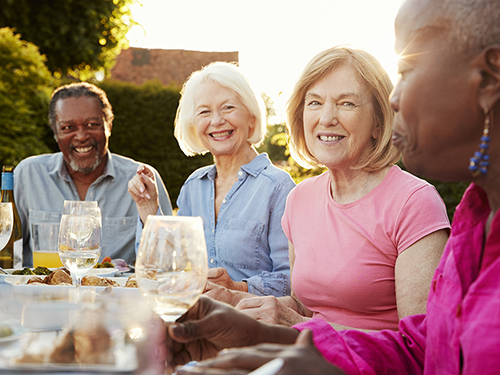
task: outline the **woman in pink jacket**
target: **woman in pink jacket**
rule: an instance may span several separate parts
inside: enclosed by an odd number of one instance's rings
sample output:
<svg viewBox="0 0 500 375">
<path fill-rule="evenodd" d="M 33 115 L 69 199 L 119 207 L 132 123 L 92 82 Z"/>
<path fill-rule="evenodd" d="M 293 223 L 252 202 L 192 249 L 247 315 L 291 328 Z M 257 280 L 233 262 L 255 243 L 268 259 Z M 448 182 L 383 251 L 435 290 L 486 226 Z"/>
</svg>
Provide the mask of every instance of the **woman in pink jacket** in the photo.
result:
<svg viewBox="0 0 500 375">
<path fill-rule="evenodd" d="M 404 164 L 414 173 L 450 181 L 472 181 L 456 211 L 450 237 L 431 285 L 426 314 L 404 317 L 400 323 L 398 332 L 385 330 L 378 332 L 336 331 L 323 320 L 314 319 L 291 328 L 261 323 L 228 307 L 204 298 L 187 313 L 184 322 L 169 327 L 170 336 L 177 341 L 173 347 L 174 361 L 212 357 L 222 348 L 254 345 L 262 342 L 284 344 L 297 343 L 292 346 L 269 345 L 225 351 L 216 359 L 198 364 L 197 370 L 182 370 L 179 375 L 189 373 L 243 374 L 275 358 L 280 358 L 278 374 L 496 374 L 500 368 L 500 188 L 500 40 L 500 8 L 496 0 L 405 0 L 396 19 L 396 51 L 400 56 L 399 67 L 400 79 L 391 97 L 391 106 L 396 113 L 393 131 L 393 143 L 402 151 Z"/>
</svg>

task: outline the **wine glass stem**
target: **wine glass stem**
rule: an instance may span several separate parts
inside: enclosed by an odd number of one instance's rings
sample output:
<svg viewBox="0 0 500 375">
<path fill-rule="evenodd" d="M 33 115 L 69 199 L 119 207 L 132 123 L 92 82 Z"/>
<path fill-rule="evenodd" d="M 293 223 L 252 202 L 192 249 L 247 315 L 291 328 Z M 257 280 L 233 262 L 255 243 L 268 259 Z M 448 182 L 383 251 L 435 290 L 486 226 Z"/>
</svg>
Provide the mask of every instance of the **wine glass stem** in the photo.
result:
<svg viewBox="0 0 500 375">
<path fill-rule="evenodd" d="M 76 288 L 79 288 L 81 285 L 81 281 L 82 277 L 80 276 L 75 275 L 75 282 Z"/>
</svg>

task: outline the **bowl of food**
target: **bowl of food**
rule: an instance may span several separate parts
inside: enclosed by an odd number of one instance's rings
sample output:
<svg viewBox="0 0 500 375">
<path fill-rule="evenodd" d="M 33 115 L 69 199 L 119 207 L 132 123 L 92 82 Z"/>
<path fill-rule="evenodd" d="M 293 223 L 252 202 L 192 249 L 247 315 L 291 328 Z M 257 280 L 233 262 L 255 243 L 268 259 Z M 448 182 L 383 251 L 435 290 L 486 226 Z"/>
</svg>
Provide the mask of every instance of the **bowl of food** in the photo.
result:
<svg viewBox="0 0 500 375">
<path fill-rule="evenodd" d="M 20 278 L 24 276 L 45 276 L 50 274 L 54 269 L 50 269 L 45 267 L 38 267 L 34 268 L 26 268 L 8 269 L 4 269 L 8 273 L 6 274 L 1 273 L 0 276 L 0 282 L 5 282 L 5 278 L 7 277 L 11 278 L 13 276 Z"/>
</svg>

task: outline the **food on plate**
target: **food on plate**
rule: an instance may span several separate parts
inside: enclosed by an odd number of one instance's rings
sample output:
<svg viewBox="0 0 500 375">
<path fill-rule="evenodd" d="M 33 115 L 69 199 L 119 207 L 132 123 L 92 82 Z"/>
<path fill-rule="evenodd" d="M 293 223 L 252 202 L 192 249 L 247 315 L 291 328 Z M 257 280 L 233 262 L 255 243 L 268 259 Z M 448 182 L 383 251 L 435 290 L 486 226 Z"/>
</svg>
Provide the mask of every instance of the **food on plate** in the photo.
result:
<svg viewBox="0 0 500 375">
<path fill-rule="evenodd" d="M 4 325 L 0 325 L 0 338 L 4 338 L 12 335 L 13 333 L 12 329 L 10 326 Z"/>
<path fill-rule="evenodd" d="M 115 266 L 112 262 L 111 258 L 108 256 L 107 256 L 103 258 L 103 259 L 99 264 L 98 262 L 94 268 L 114 268 Z"/>
<path fill-rule="evenodd" d="M 25 268 L 21 270 L 16 270 L 12 272 L 12 275 L 48 275 L 53 271 L 45 267 L 39 266 L 33 269 L 29 268 Z"/>
<path fill-rule="evenodd" d="M 109 257 L 104 257 L 101 262 L 96 264 L 97 265 L 93 268 L 115 268 L 122 272 L 126 272 L 130 270 L 130 268 L 126 261 L 122 259 L 115 259 L 113 260 Z"/>
<path fill-rule="evenodd" d="M 45 363 L 68 364 L 102 364 L 113 365 L 115 361 L 114 355 L 112 349 L 112 342 L 109 332 L 101 325 L 94 327 L 87 327 L 68 330 L 54 342 L 52 349 L 32 353 L 29 349 L 24 351 L 22 356 L 15 361 L 19 363 Z"/>
<path fill-rule="evenodd" d="M 44 278 L 38 277 L 40 276 L 36 276 L 31 278 L 27 281 L 27 284 L 44 284 Z"/>
<path fill-rule="evenodd" d="M 73 285 L 73 281 L 70 272 L 64 268 L 60 268 L 53 271 L 48 275 L 44 277 L 42 276 L 34 276 L 26 280 L 19 280 L 16 285 L 24 284 L 28 285 Z M 81 284 L 82 286 L 105 287 L 121 287 L 123 284 L 117 282 L 116 279 L 94 275 L 87 275 L 82 278 Z M 135 278 L 135 273 L 128 278 L 126 287 L 131 288 L 137 288 L 137 284 Z"/>
<path fill-rule="evenodd" d="M 103 258 L 101 262 L 96 264 L 97 265 L 93 268 L 114 268 L 114 264 L 112 262 L 111 258 L 108 256 L 107 256 Z"/>
<path fill-rule="evenodd" d="M 109 262 L 104 262 L 100 263 L 97 263 L 95 267 L 93 268 L 114 268 L 114 264 L 113 264 Z"/>
<path fill-rule="evenodd" d="M 57 342 L 51 353 L 49 358 L 49 362 L 54 363 L 75 363 L 75 346 L 73 333 L 74 332 L 70 331 L 63 335 L 59 342 Z"/>
<path fill-rule="evenodd" d="M 135 273 L 128 277 L 126 284 L 125 285 L 126 288 L 136 288 L 138 287 L 136 278 Z"/>
<path fill-rule="evenodd" d="M 74 339 L 75 357 L 75 361 L 78 363 L 113 364 L 114 362 L 114 357 L 111 351 L 112 344 L 110 335 L 105 329 L 105 328 L 101 326 L 91 329 L 81 330 L 75 330 L 73 334 Z"/>
<path fill-rule="evenodd" d="M 141 276 L 141 278 L 155 280 L 157 275 L 157 270 L 155 269 L 145 269 L 147 268 L 143 269 Z"/>
<path fill-rule="evenodd" d="M 72 285 L 72 278 L 70 273 L 67 269 L 63 268 L 60 268 L 52 272 L 47 276 L 45 278 L 43 282 L 46 284 L 51 285 Z"/>
<path fill-rule="evenodd" d="M 101 277 L 93 275 L 87 275 L 82 278 L 81 285 L 84 286 L 105 286 L 103 287 L 112 286 L 119 286 L 119 284 L 113 280 L 109 278 Z"/>
<path fill-rule="evenodd" d="M 104 327 L 100 327 L 81 329 L 77 329 L 69 331 L 65 334 L 55 346 L 49 358 L 49 362 L 56 363 L 96 364 L 114 364 L 114 357 L 111 351 L 112 344 L 110 336 Z"/>
<path fill-rule="evenodd" d="M 124 271 L 125 272 L 130 270 L 130 268 L 126 261 L 122 259 L 113 259 L 112 262 L 116 268 L 120 271 Z"/>
</svg>

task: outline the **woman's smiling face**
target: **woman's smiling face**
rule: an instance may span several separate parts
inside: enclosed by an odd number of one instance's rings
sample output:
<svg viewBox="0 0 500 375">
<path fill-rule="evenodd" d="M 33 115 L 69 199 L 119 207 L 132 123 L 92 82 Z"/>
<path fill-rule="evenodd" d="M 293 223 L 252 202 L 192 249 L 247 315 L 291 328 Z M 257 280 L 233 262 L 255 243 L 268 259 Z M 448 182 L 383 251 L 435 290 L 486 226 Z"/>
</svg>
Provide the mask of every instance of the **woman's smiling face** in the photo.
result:
<svg viewBox="0 0 500 375">
<path fill-rule="evenodd" d="M 194 122 L 196 127 L 198 136 L 205 147 L 216 157 L 222 155 L 235 155 L 246 150 L 249 145 L 248 140 L 252 134 L 255 126 L 255 118 L 242 102 L 236 92 L 217 83 L 212 81 L 208 81 L 200 85 L 195 95 L 195 118 Z"/>
<path fill-rule="evenodd" d="M 312 85 L 307 91 L 305 98 L 303 119 L 306 144 L 309 151 L 319 162 L 331 170 L 341 170 L 356 166 L 362 157 L 372 149 L 373 140 L 378 134 L 378 127 L 375 126 L 370 92 L 361 84 L 356 72 L 348 66 L 344 65 L 334 69 Z"/>
</svg>

